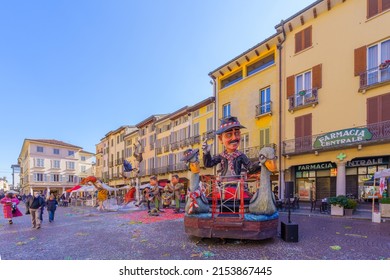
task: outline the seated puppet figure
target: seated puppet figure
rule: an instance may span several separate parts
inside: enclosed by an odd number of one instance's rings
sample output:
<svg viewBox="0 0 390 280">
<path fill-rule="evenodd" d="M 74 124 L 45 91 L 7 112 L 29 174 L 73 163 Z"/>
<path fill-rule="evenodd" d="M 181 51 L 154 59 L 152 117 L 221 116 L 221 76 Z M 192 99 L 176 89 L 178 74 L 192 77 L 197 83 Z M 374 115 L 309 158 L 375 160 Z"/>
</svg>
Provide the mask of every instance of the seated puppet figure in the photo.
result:
<svg viewBox="0 0 390 280">
<path fill-rule="evenodd" d="M 212 167 L 220 163 L 221 167 L 217 174 L 223 179 L 229 180 L 229 176 L 233 180 L 239 178 L 243 167 L 250 173 L 255 173 L 260 171 L 260 164 L 251 162 L 246 155 L 238 150 L 241 138 L 241 133 L 240 129 L 245 127 L 241 125 L 236 117 L 229 117 L 221 120 L 220 128 L 216 131 L 219 141 L 224 145 L 224 151 L 218 155 L 211 156 L 210 151 L 210 147 L 206 141 L 202 144 L 204 167 Z M 250 193 L 246 192 L 243 198 L 250 198 Z M 230 198 L 225 195 L 225 199 Z"/>
</svg>

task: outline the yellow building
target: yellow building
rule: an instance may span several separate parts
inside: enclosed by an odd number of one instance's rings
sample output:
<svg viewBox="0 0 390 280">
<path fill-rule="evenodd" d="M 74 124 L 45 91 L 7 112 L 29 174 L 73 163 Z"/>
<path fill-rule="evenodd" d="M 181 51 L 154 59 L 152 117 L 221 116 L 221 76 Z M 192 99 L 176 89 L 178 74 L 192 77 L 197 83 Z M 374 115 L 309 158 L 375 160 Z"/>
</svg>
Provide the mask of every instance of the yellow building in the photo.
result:
<svg viewBox="0 0 390 280">
<path fill-rule="evenodd" d="M 235 116 L 245 128 L 241 130 L 241 137 L 240 150 L 244 153 L 253 161 L 258 160 L 259 150 L 265 146 L 273 146 L 280 155 L 278 139 L 280 134 L 279 126 L 279 111 L 280 107 L 279 98 L 280 93 L 279 78 L 279 60 L 277 48 L 278 44 L 282 41 L 283 34 L 279 32 L 209 73 L 214 82 L 216 105 L 216 115 L 218 120 L 216 125 L 218 129 L 221 119 L 231 116 Z M 220 142 L 215 153 L 220 153 L 224 150 Z M 272 176 L 274 186 L 278 185 L 278 176 Z"/>
<path fill-rule="evenodd" d="M 138 168 L 138 164 L 135 160 L 134 155 L 134 147 L 138 142 L 139 134 L 138 129 L 132 131 L 124 136 L 125 148 L 125 159 L 130 163 L 131 163 L 133 168 Z M 131 172 L 130 174 L 129 181 L 135 178 L 137 174 L 136 172 Z M 134 180 L 133 183 L 135 183 Z"/>
<path fill-rule="evenodd" d="M 331 1 L 317 1 L 276 26 L 278 32 L 286 31 L 286 37 L 281 54 L 282 58 L 283 104 L 282 110 L 283 144 L 283 157 L 281 169 L 284 170 L 285 180 L 295 182 L 295 191 L 303 200 L 318 199 L 341 194 L 351 194 L 362 199 L 371 196 L 372 176 L 376 171 L 388 168 L 389 164 L 390 138 L 390 116 L 388 109 L 390 105 L 390 34 L 386 26 L 390 26 L 390 7 L 387 1 L 351 1 L 333 0 Z M 310 189 L 317 190 L 310 193 Z"/>
<path fill-rule="evenodd" d="M 99 178 L 103 179 L 103 167 L 104 161 L 103 156 L 104 146 L 104 142 L 99 142 L 99 143 L 95 145 L 96 149 L 96 162 L 95 173 L 97 178 Z"/>
<path fill-rule="evenodd" d="M 155 175 L 155 153 L 156 155 L 155 147 L 156 131 L 155 126 L 155 122 L 166 115 L 152 115 L 134 126 L 138 129 L 138 139 L 142 146 L 142 150 L 143 160 L 140 164 L 140 172 L 139 174 L 141 178 L 141 184 L 148 183 L 150 175 Z"/>
<path fill-rule="evenodd" d="M 109 186 L 115 187 L 116 186 L 120 187 L 126 185 L 127 183 L 123 177 L 123 163 L 125 156 L 125 145 L 124 136 L 132 131 L 136 130 L 136 127 L 132 126 L 122 126 L 117 129 L 113 131 L 108 132 L 105 136 L 101 141 L 103 146 L 103 175 L 102 179 L 105 181 L 108 179 Z M 105 144 L 108 146 L 104 149 Z M 107 167 L 104 166 L 107 162 Z"/>
</svg>

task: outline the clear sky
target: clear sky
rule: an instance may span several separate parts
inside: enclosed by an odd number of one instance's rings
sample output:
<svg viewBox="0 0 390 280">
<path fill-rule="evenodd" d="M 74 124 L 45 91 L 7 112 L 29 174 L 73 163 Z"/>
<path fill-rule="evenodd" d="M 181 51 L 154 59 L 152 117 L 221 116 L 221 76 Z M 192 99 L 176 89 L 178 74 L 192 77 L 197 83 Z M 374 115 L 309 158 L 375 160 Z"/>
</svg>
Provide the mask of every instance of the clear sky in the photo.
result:
<svg viewBox="0 0 390 280">
<path fill-rule="evenodd" d="M 71 0 L 25 0 L 11 1 L 1 0 L 0 5 L 0 93 L 1 106 L 0 125 L 0 177 L 6 176 L 11 183 L 11 165 L 16 163 L 25 138 L 36 139 L 55 139 L 79 146 L 90 152 L 95 152 L 95 146 L 106 133 L 123 125 L 134 125 L 154 114 L 170 113 L 186 105 L 190 106 L 213 95 L 208 73 L 275 33 L 274 26 L 314 2 L 314 0 L 235 0 Z"/>
</svg>

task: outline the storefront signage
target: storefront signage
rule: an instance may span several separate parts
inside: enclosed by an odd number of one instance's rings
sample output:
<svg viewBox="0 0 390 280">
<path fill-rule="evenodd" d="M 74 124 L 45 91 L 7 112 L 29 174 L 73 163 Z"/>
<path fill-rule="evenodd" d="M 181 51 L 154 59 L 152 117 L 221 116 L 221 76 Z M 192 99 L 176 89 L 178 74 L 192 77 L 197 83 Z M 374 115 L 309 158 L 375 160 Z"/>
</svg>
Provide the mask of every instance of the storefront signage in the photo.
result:
<svg viewBox="0 0 390 280">
<path fill-rule="evenodd" d="M 331 162 L 324 162 L 320 163 L 317 163 L 302 165 L 297 166 L 297 171 L 303 171 L 320 170 L 336 168 L 336 164 L 335 164 Z"/>
<path fill-rule="evenodd" d="M 366 140 L 370 140 L 372 138 L 372 134 L 370 132 L 367 128 L 353 128 L 331 132 L 317 137 L 314 143 L 313 148 L 321 148 L 334 146 L 345 145 L 361 142 Z"/>
<path fill-rule="evenodd" d="M 377 158 L 363 158 L 350 161 L 347 162 L 346 166 L 349 167 L 369 166 L 376 165 L 388 164 L 388 157 L 381 157 Z"/>
</svg>

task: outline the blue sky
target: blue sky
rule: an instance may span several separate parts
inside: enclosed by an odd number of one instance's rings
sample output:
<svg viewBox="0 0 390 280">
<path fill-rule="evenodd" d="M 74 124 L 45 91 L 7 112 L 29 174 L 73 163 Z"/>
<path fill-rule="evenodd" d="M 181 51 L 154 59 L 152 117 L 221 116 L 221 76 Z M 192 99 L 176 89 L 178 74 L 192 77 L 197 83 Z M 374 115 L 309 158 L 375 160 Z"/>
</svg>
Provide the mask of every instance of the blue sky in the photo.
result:
<svg viewBox="0 0 390 280">
<path fill-rule="evenodd" d="M 314 2 L 314 0 L 298 0 L 294 1 L 278 0 L 271 1 L 251 0 L 195 0 L 191 1 L 181 0 L 55 0 L 32 0 L 4 1 L 0 2 L 0 94 L 1 98 L 0 177 L 6 176 L 11 181 L 11 165 L 16 163 L 25 138 L 36 139 L 55 139 L 83 147 L 86 151 L 95 152 L 95 146 L 106 133 L 123 125 L 134 125 L 153 114 L 169 113 L 187 105 L 192 105 L 213 95 L 208 73 L 276 32 L 275 25 Z"/>
</svg>

